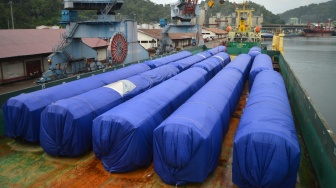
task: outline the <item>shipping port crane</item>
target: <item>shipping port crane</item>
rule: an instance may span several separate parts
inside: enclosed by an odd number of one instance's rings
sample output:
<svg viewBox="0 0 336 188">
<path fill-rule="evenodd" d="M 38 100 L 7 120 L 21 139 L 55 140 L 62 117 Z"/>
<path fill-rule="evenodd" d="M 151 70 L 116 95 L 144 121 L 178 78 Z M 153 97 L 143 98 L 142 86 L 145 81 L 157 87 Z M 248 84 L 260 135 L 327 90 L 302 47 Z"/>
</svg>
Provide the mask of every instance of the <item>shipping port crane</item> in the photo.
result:
<svg viewBox="0 0 336 188">
<path fill-rule="evenodd" d="M 204 45 L 204 41 L 202 35 L 202 27 L 199 25 L 193 25 L 190 23 L 193 18 L 199 17 L 199 9 L 198 0 L 178 0 L 178 2 L 174 4 L 171 4 L 171 19 L 175 21 L 175 22 L 179 21 L 179 24 L 174 24 L 176 25 L 170 24 L 168 25 L 164 24 L 165 26 L 162 31 L 159 46 L 156 52 L 158 54 L 168 53 L 173 50 L 173 43 L 170 37 L 169 38 L 169 33 L 193 33 L 195 34 L 192 40 L 193 45 L 199 46 Z M 211 0 L 208 3 L 208 7 L 212 7 L 215 3 Z M 225 0 L 219 0 L 219 2 L 222 6 L 225 2 Z"/>
<path fill-rule="evenodd" d="M 204 45 L 204 41 L 202 37 L 202 29 L 200 25 L 191 25 L 190 21 L 194 18 L 199 15 L 199 9 L 198 0 L 180 0 L 176 3 L 171 5 L 171 19 L 176 21 L 180 21 L 180 23 L 174 25 L 170 24 L 166 25 L 165 26 L 162 30 L 161 35 L 159 46 L 156 52 L 158 54 L 168 53 L 173 50 L 172 49 L 173 43 L 170 37 L 169 38 L 169 33 L 194 33 L 195 35 L 193 39 L 195 45 L 199 46 Z"/>
<path fill-rule="evenodd" d="M 78 73 L 86 70 L 88 59 L 97 59 L 97 52 L 87 45 L 82 42 L 82 38 L 99 38 L 109 41 L 108 51 L 110 52 L 111 59 L 113 64 L 125 64 L 148 58 L 148 52 L 138 43 L 137 32 L 137 25 L 136 21 L 130 20 L 116 20 L 116 11 L 122 7 L 124 0 L 64 0 L 64 10 L 62 10 L 62 19 L 61 23 L 66 25 L 66 32 L 61 37 L 60 43 L 53 48 L 53 53 L 48 56 L 49 69 L 54 71 L 61 70 L 65 71 L 68 73 Z M 78 10 L 96 10 L 98 13 L 98 19 L 87 21 L 78 21 Z"/>
</svg>

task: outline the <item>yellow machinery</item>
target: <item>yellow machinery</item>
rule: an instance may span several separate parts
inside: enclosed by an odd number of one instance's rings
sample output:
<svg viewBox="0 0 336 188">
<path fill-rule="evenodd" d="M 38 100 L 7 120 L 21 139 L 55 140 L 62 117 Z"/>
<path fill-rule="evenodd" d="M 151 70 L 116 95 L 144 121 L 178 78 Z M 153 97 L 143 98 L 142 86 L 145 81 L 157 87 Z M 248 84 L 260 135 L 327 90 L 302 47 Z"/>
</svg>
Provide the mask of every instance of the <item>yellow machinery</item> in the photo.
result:
<svg viewBox="0 0 336 188">
<path fill-rule="evenodd" d="M 207 3 L 210 8 L 212 8 L 214 4 L 214 1 L 213 0 L 209 0 L 208 3 Z M 219 0 L 219 2 L 222 6 L 223 4 L 224 6 L 225 0 Z"/>
<path fill-rule="evenodd" d="M 213 0 L 209 0 L 208 3 L 207 3 L 210 8 L 212 8 L 213 4 L 214 6 L 214 1 Z"/>
<path fill-rule="evenodd" d="M 285 35 L 281 29 L 277 29 L 274 34 L 272 42 L 272 50 L 283 52 L 284 52 L 284 49 L 283 38 Z"/>
<path fill-rule="evenodd" d="M 235 28 L 231 29 L 227 29 L 227 31 L 229 31 L 228 37 L 228 41 L 231 42 L 260 42 L 261 40 L 260 29 L 256 30 L 258 29 L 253 28 L 252 23 L 253 16 L 252 11 L 253 13 L 254 9 L 249 9 L 245 7 L 248 5 L 248 2 L 242 1 L 244 2 L 238 5 L 235 3 L 236 8 L 235 10 L 237 14 L 236 20 L 236 24 Z"/>
</svg>

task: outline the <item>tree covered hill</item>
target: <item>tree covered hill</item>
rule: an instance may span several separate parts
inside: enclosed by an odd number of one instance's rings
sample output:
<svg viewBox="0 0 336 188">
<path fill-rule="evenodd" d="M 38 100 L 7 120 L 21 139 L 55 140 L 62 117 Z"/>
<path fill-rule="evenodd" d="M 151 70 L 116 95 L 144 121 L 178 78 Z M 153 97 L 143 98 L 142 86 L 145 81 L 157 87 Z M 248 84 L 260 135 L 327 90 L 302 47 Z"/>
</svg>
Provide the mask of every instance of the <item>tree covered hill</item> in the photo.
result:
<svg viewBox="0 0 336 188">
<path fill-rule="evenodd" d="M 60 18 L 60 11 L 63 7 L 62 0 L 12 0 L 13 4 L 12 7 L 13 11 L 14 23 L 15 29 L 30 28 L 34 28 L 39 25 L 55 25 Z M 0 29 L 12 28 L 11 15 L 9 0 L 0 0 Z"/>
<path fill-rule="evenodd" d="M 63 0 L 12 0 L 13 4 L 12 7 L 13 11 L 14 23 L 15 29 L 34 28 L 40 25 L 59 25 L 58 22 L 61 18 L 61 11 L 64 7 Z M 158 5 L 148 0 L 125 0 L 123 5 L 121 9 L 117 11 L 119 18 L 127 18 L 136 19 L 139 23 L 159 22 L 160 18 L 170 17 L 170 7 L 168 6 Z M 11 13 L 9 2 L 11 0 L 0 0 L 0 29 L 12 28 Z M 81 20 L 93 18 L 97 11 L 79 11 L 79 16 Z"/>
<path fill-rule="evenodd" d="M 15 29 L 34 28 L 40 25 L 59 25 L 58 22 L 61 17 L 60 13 L 63 8 L 63 0 L 12 0 L 13 4 L 12 5 Z M 324 21 L 329 18 L 336 20 L 336 0 L 333 0 L 326 3 L 314 4 L 294 9 L 278 15 L 274 15 L 271 11 L 266 10 L 264 6 L 252 2 L 247 6 L 254 9 L 254 15 L 259 15 L 263 14 L 264 20 L 264 24 L 273 23 L 283 23 L 292 17 L 297 17 L 303 19 L 310 19 L 311 22 L 316 22 L 319 20 Z M 119 18 L 129 18 L 137 20 L 140 23 L 158 23 L 160 18 L 170 18 L 170 6 L 168 5 L 156 4 L 148 0 L 125 0 L 121 10 L 117 11 Z M 12 28 L 10 6 L 8 2 L 11 0 L 0 0 L 0 29 Z M 231 14 L 235 9 L 234 3 L 226 1 L 222 7 L 216 0 L 213 8 L 209 8 L 206 14 L 207 17 L 214 16 L 218 12 L 225 16 Z M 79 15 L 81 19 L 88 19 L 92 17 L 96 14 L 95 11 L 79 11 Z M 203 1 L 200 6 L 203 7 L 207 1 Z"/>
<path fill-rule="evenodd" d="M 316 22 L 321 21 L 322 23 L 326 22 L 329 18 L 333 21 L 335 21 L 336 19 L 336 0 L 332 0 L 324 3 L 315 4 L 311 4 L 306 6 L 302 6 L 291 10 L 289 10 L 281 14 L 279 14 L 280 18 L 288 22 L 289 19 L 294 17 L 298 18 L 300 23 L 302 23 L 307 24 L 309 19 L 310 22 L 318 23 Z"/>
</svg>

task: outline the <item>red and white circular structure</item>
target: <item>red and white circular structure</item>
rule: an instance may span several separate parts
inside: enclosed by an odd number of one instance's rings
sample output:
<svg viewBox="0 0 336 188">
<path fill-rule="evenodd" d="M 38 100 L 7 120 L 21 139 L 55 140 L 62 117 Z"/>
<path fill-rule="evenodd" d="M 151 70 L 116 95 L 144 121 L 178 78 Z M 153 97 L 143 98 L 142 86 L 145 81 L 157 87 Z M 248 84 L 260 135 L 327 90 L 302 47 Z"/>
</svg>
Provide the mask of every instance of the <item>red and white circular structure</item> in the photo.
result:
<svg viewBox="0 0 336 188">
<path fill-rule="evenodd" d="M 120 63 L 122 63 L 126 58 L 128 50 L 128 46 L 127 41 L 125 37 L 122 33 L 115 33 L 112 38 L 111 41 L 111 55 L 113 62 Z"/>
</svg>

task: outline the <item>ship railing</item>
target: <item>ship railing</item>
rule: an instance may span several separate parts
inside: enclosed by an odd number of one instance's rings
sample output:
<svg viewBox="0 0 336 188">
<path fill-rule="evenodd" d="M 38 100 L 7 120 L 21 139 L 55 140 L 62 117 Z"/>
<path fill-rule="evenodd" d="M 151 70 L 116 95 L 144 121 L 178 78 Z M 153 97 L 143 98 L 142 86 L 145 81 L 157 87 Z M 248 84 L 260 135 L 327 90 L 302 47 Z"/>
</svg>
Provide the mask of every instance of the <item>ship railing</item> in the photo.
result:
<svg viewBox="0 0 336 188">
<path fill-rule="evenodd" d="M 335 171 L 336 167 L 336 135 L 317 109 L 304 88 L 302 86 L 299 79 L 296 76 L 291 68 L 285 60 L 282 54 L 279 59 L 279 64 L 282 75 L 284 79 L 291 104 L 292 109 L 294 113 L 296 125 L 298 125 L 297 130 L 301 132 L 306 146 L 319 183 L 320 187 L 336 187 L 336 175 Z"/>
</svg>

